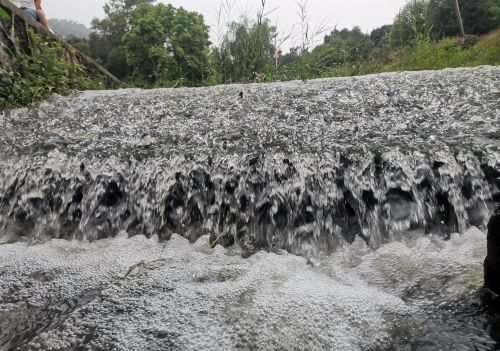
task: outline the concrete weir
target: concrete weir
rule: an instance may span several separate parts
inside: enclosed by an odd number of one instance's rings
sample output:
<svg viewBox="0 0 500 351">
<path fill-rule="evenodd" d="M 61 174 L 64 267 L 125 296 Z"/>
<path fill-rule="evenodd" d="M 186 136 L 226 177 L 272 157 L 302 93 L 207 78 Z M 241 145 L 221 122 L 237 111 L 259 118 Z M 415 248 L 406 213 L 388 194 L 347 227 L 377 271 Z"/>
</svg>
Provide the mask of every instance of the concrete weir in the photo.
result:
<svg viewBox="0 0 500 351">
<path fill-rule="evenodd" d="M 83 66 L 91 77 L 103 79 L 108 88 L 115 88 L 120 85 L 120 81 L 109 72 L 94 61 L 67 43 L 61 38 L 53 34 L 48 32 L 37 22 L 27 15 L 8 0 L 0 0 L 0 9 L 6 12 L 7 16 L 0 16 L 0 67 L 8 71 L 12 71 L 14 67 L 14 63 L 19 57 L 30 54 L 36 44 L 30 34 L 31 29 L 49 39 L 60 41 L 64 49 L 64 56 L 67 61 Z"/>
</svg>

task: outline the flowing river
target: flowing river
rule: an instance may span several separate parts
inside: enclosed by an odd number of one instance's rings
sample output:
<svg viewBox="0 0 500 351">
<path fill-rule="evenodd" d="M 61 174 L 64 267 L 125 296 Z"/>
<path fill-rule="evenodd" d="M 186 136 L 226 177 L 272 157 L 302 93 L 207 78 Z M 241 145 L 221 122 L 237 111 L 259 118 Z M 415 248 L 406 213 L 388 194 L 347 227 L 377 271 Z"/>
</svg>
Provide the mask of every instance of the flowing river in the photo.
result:
<svg viewBox="0 0 500 351">
<path fill-rule="evenodd" d="M 488 219 L 500 202 L 500 98 L 491 91 L 500 87 L 500 66 L 426 72 L 399 73 L 299 82 L 221 86 L 206 88 L 85 92 L 66 97 L 56 96 L 32 108 L 0 112 L 0 350 L 425 350 L 500 350 L 500 320 L 484 311 L 477 296 L 482 284 Z"/>
</svg>

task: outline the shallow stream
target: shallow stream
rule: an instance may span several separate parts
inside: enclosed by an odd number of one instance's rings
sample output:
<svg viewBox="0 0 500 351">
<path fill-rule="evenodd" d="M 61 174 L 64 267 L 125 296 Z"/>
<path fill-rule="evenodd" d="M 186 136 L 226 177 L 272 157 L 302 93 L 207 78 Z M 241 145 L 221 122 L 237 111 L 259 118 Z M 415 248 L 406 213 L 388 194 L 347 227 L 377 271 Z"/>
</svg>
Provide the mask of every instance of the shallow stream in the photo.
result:
<svg viewBox="0 0 500 351">
<path fill-rule="evenodd" d="M 254 85 L 236 85 L 194 89 L 86 92 L 67 97 L 56 96 L 34 108 L 0 112 L 0 350 L 233 350 L 500 350 L 500 322 L 481 308 L 477 296 L 482 283 L 482 264 L 486 250 L 485 224 L 500 201 L 500 98 L 490 92 L 500 85 L 500 67 L 481 67 L 431 72 L 395 73 L 362 77 Z"/>
</svg>

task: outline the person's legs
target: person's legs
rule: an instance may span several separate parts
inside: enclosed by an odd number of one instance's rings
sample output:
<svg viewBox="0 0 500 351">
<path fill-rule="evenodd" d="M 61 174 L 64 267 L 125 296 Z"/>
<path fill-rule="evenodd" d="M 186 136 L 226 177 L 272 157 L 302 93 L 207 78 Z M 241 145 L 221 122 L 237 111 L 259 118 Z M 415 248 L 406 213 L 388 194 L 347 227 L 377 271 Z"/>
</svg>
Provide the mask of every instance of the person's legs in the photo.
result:
<svg viewBox="0 0 500 351">
<path fill-rule="evenodd" d="M 35 10 L 30 8 L 22 8 L 22 10 L 30 16 L 41 24 L 48 30 L 49 30 L 49 26 L 44 12 L 43 9 L 39 9 Z"/>
<path fill-rule="evenodd" d="M 38 16 L 38 21 L 44 26 L 47 31 L 49 31 L 49 27 L 48 22 L 46 18 L 46 16 L 43 10 L 43 9 L 39 8 L 41 9 L 37 9 L 36 12 Z"/>
<path fill-rule="evenodd" d="M 20 9 L 24 10 L 23 11 L 37 21 L 39 21 L 39 16 L 36 10 L 29 8 L 24 8 L 26 7 Z"/>
<path fill-rule="evenodd" d="M 50 31 L 47 19 L 44 11 L 42 7 L 42 1 L 40 0 L 34 0 L 35 5 L 37 14 L 38 14 L 39 20 L 40 23 L 44 26 L 47 31 Z"/>
</svg>

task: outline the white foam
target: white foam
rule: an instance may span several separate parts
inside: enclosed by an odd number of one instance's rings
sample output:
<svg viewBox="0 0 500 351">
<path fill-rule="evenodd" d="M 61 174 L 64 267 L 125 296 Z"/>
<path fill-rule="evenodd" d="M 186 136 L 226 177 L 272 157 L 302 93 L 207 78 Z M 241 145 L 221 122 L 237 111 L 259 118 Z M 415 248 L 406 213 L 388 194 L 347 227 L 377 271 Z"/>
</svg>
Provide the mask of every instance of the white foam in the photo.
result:
<svg viewBox="0 0 500 351">
<path fill-rule="evenodd" d="M 115 350 L 146 349 L 154 350 L 175 349 L 189 350 L 274 349 L 322 349 L 351 350 L 384 349 L 390 347 L 392 331 L 417 312 L 418 304 L 407 304 L 402 298 L 440 294 L 450 299 L 471 294 L 480 284 L 482 258 L 485 252 L 485 233 L 474 229 L 447 242 L 423 237 L 408 243 L 391 243 L 373 251 L 360 242 L 345 248 L 319 262 L 316 268 L 306 264 L 306 259 L 285 253 L 278 254 L 261 252 L 247 259 L 239 258 L 234 249 L 210 248 L 205 236 L 193 244 L 176 235 L 166 244 L 143 237 L 108 239 L 92 243 L 55 240 L 34 247 L 23 243 L 0 245 L 0 310 L 0 314 L 27 313 L 35 306 L 43 306 L 96 289 L 100 291 L 92 300 L 79 306 L 66 317 L 61 328 L 49 328 L 32 340 L 30 346 L 56 350 L 78 346 Z"/>
</svg>

